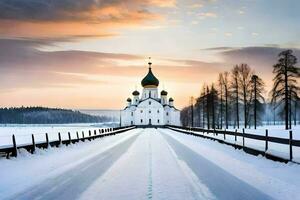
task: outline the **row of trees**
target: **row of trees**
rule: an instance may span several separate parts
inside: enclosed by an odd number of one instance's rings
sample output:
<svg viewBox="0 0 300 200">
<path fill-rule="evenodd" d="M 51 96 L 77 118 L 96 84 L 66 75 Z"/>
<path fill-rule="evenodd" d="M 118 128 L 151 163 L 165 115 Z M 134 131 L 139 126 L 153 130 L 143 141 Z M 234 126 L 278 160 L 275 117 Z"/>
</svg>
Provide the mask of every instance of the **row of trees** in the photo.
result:
<svg viewBox="0 0 300 200">
<path fill-rule="evenodd" d="M 50 124 L 73 123 L 90 123 L 105 122 L 113 120 L 109 117 L 103 116 L 93 116 L 82 113 L 78 111 L 69 110 L 65 109 L 52 108 L 38 107 L 22 107 L 18 108 L 0 108 L 0 124 L 8 124 L 12 123 L 21 124 Z"/>
<path fill-rule="evenodd" d="M 265 89 L 265 85 L 262 79 L 252 70 L 250 66 L 244 63 L 239 65 L 234 66 L 230 72 L 226 72 L 220 73 L 217 82 L 210 85 L 203 85 L 200 96 L 196 98 L 196 101 L 191 100 L 191 105 L 184 108 L 181 112 L 181 121 L 184 126 L 197 126 L 215 129 L 216 128 L 224 128 L 228 129 L 229 125 L 239 128 L 242 126 L 246 128 L 254 126 L 255 130 L 257 126 L 262 124 L 262 116 L 265 116 L 266 109 L 272 108 L 274 113 L 274 122 L 276 117 L 275 114 L 279 109 L 278 113 L 281 119 L 284 119 L 286 130 L 292 127 L 292 117 L 296 125 L 296 118 L 298 109 L 297 105 L 299 101 L 299 93 L 300 89 L 297 84 L 297 80 L 300 76 L 300 69 L 296 67 L 297 59 L 293 54 L 292 50 L 282 51 L 278 56 L 278 62 L 273 67 L 274 78 L 273 80 L 274 84 L 269 96 L 269 102 L 264 97 Z"/>
</svg>

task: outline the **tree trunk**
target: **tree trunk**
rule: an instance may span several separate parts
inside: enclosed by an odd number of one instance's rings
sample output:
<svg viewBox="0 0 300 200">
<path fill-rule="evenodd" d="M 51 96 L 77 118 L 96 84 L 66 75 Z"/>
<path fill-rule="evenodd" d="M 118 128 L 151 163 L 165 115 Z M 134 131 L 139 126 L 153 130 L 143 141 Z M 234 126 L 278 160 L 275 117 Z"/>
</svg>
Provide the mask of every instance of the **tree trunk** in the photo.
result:
<svg viewBox="0 0 300 200">
<path fill-rule="evenodd" d="M 246 88 L 244 84 L 243 89 L 243 95 L 244 109 L 244 127 L 247 128 L 247 109 L 246 94 Z"/>
<path fill-rule="evenodd" d="M 238 86 L 238 82 L 236 78 L 236 117 L 237 127 L 239 130 L 239 95 Z"/>
<path fill-rule="evenodd" d="M 203 108 L 202 117 L 203 123 L 202 127 L 205 128 L 205 99 L 203 99 L 203 106 L 202 110 Z"/>
<path fill-rule="evenodd" d="M 220 121 L 221 119 L 220 124 L 220 129 L 222 129 L 223 123 L 223 96 L 222 85 L 221 88 L 221 97 L 220 101 L 221 99 L 220 112 Z"/>
<path fill-rule="evenodd" d="M 288 87 L 288 81 L 287 66 L 287 55 L 285 55 L 285 75 L 284 73 L 285 79 L 285 129 L 288 130 L 289 128 L 289 104 L 288 106 L 289 102 Z"/>
<path fill-rule="evenodd" d="M 213 92 L 212 95 L 212 128 L 215 129 L 215 100 Z"/>
<path fill-rule="evenodd" d="M 226 129 L 228 129 L 228 93 L 227 86 L 225 86 L 225 113 L 226 117 L 225 115 L 226 119 Z"/>
<path fill-rule="evenodd" d="M 209 101 L 209 96 L 210 96 L 208 92 L 207 96 L 206 101 L 207 99 L 207 107 L 206 105 L 207 109 L 207 128 L 210 129 L 210 117 L 209 114 L 210 116 L 210 111 L 209 106 L 210 108 L 209 104 L 210 106 Z"/>
<path fill-rule="evenodd" d="M 256 130 L 257 124 L 257 90 L 256 83 L 257 85 L 256 81 L 257 81 L 255 78 L 254 83 L 254 127 Z"/>
</svg>

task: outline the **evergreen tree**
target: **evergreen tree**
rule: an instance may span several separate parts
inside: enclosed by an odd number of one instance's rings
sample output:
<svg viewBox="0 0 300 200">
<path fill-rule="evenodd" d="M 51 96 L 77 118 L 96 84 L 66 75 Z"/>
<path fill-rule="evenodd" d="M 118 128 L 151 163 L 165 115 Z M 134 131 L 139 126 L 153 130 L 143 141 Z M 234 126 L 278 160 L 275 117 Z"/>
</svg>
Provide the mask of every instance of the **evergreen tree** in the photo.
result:
<svg viewBox="0 0 300 200">
<path fill-rule="evenodd" d="M 256 115 L 259 114 L 260 114 L 262 110 L 262 103 L 264 102 L 264 98 L 262 94 L 264 90 L 264 84 L 261 78 L 256 75 L 253 75 L 251 79 L 252 91 L 253 97 L 254 95 L 253 102 L 253 106 L 254 126 L 255 130 L 257 126 L 257 121 L 261 118 Z"/>
<path fill-rule="evenodd" d="M 272 94 L 272 102 L 279 104 L 284 104 L 285 129 L 291 128 L 291 123 L 289 123 L 291 118 L 291 101 L 297 101 L 298 94 L 300 89 L 297 85 L 297 80 L 300 76 L 300 68 L 296 67 L 297 59 L 293 54 L 293 50 L 286 50 L 279 53 L 278 58 L 278 62 L 273 67 L 273 72 L 275 75 L 274 80 L 273 78 L 274 84 L 271 92 Z"/>
</svg>

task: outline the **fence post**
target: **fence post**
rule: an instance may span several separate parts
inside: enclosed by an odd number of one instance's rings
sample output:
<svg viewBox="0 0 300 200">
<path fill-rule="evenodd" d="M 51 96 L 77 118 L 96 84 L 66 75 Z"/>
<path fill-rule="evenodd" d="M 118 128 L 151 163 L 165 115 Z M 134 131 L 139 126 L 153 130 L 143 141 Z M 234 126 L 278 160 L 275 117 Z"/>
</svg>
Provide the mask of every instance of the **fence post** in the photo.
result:
<svg viewBox="0 0 300 200">
<path fill-rule="evenodd" d="M 290 161 L 292 161 L 293 157 L 292 146 L 293 144 L 292 143 L 293 139 L 292 132 L 290 129 L 289 134 L 289 140 L 290 154 Z"/>
<path fill-rule="evenodd" d="M 91 131 L 89 129 L 89 139 L 91 142 L 91 137 L 90 139 L 91 135 Z"/>
<path fill-rule="evenodd" d="M 12 156 L 17 157 L 17 153 L 18 154 L 16 142 L 15 136 L 13 133 L 12 137 L 13 145 L 13 149 Z"/>
<path fill-rule="evenodd" d="M 59 144 L 60 146 L 62 142 L 61 137 L 61 133 L 59 131 L 58 134 Z"/>
<path fill-rule="evenodd" d="M 46 148 L 50 147 L 49 146 L 49 142 L 48 133 L 45 133 L 46 141 Z"/>
<path fill-rule="evenodd" d="M 237 142 L 237 129 L 235 129 L 235 142 Z"/>
<path fill-rule="evenodd" d="M 68 132 L 69 144 L 71 144 L 71 136 L 70 132 Z"/>
<path fill-rule="evenodd" d="M 79 141 L 79 135 L 77 130 L 76 132 L 77 137 L 78 143 Z"/>
<path fill-rule="evenodd" d="M 265 144 L 265 154 L 267 152 L 268 148 L 268 129 L 266 129 L 265 136 L 266 137 Z"/>
<path fill-rule="evenodd" d="M 224 140 L 226 140 L 226 130 L 225 128 L 224 135 Z"/>
<path fill-rule="evenodd" d="M 32 134 L 32 148 L 31 153 L 33 154 L 35 151 L 35 141 L 34 134 Z"/>
<path fill-rule="evenodd" d="M 85 140 L 84 131 L 82 131 L 82 138 L 84 142 Z"/>
<path fill-rule="evenodd" d="M 244 137 L 245 131 L 244 127 L 242 130 L 243 130 L 243 139 L 242 137 L 243 141 L 243 149 L 245 145 L 245 138 Z"/>
<path fill-rule="evenodd" d="M 97 136 L 96 131 L 96 130 L 94 130 L 94 138 L 96 138 L 96 134 Z"/>
</svg>

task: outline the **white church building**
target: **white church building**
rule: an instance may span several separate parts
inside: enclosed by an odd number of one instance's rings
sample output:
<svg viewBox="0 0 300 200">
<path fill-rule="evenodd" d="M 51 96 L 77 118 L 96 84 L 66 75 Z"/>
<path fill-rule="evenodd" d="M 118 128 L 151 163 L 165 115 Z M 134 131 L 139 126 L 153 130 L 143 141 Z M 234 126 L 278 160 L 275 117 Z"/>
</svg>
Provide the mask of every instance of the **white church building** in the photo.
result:
<svg viewBox="0 0 300 200">
<path fill-rule="evenodd" d="M 124 110 L 121 111 L 121 126 L 135 125 L 144 127 L 149 126 L 157 126 L 155 127 L 166 125 L 180 125 L 180 111 L 174 107 L 174 101 L 172 97 L 168 99 L 168 95 L 167 91 L 163 90 L 159 93 L 158 91 L 159 81 L 154 75 L 151 68 L 152 63 L 149 61 L 149 70 L 147 75 L 142 79 L 141 83 L 143 90 L 141 94 L 136 90 L 132 93 L 133 97 L 127 99 L 127 105 Z"/>
</svg>

